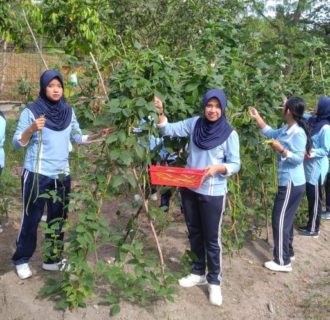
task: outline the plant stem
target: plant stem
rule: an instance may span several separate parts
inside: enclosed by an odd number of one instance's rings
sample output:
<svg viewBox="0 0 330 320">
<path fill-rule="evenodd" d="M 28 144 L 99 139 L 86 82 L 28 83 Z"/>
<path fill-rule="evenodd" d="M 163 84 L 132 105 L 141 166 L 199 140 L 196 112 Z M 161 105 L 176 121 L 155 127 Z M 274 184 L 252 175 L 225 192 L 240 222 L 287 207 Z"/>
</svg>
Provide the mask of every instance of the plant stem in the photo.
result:
<svg viewBox="0 0 330 320">
<path fill-rule="evenodd" d="M 40 158 L 41 149 L 42 141 L 42 130 L 38 131 L 38 145 L 37 158 L 35 168 L 35 172 L 33 172 L 33 177 L 32 184 L 28 200 L 25 210 L 26 215 L 28 215 L 28 210 L 31 200 L 35 184 L 35 180 L 37 179 L 37 185 L 36 196 L 33 202 L 34 203 L 36 202 L 39 195 L 39 173 L 38 173 Z"/>
<path fill-rule="evenodd" d="M 164 261 L 162 251 L 161 249 L 159 240 L 155 229 L 153 223 L 148 214 L 149 211 L 148 206 L 148 200 L 146 199 L 145 198 L 141 187 L 139 183 L 138 182 L 138 176 L 136 171 L 135 168 L 131 168 L 132 171 L 141 195 L 141 197 L 143 200 L 143 205 L 147 215 L 150 225 L 156 244 L 159 255 L 162 272 L 164 275 Z"/>
<path fill-rule="evenodd" d="M 101 213 L 101 212 L 103 205 L 104 196 L 101 196 L 99 202 L 97 214 L 100 215 Z M 111 172 L 110 174 L 108 174 L 106 181 L 106 189 L 110 183 L 112 176 Z M 96 188 L 95 192 L 94 190 L 95 197 L 97 194 L 97 189 L 99 188 Z"/>
</svg>

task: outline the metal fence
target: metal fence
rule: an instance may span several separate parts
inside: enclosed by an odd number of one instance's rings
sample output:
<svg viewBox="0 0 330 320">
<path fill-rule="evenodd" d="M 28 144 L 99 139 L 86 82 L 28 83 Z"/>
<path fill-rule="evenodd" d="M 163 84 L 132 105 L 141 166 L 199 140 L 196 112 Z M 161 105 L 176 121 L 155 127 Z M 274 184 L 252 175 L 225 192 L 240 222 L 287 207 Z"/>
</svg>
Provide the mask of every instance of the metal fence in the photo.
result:
<svg viewBox="0 0 330 320">
<path fill-rule="evenodd" d="M 39 55 L 34 48 L 26 48 L 24 52 L 18 53 L 14 51 L 14 48 L 3 48 L 3 45 L 0 49 L 0 102 L 7 101 L 19 101 L 24 102 L 29 91 L 34 98 L 37 95 L 39 87 L 39 81 L 40 75 L 45 69 L 45 68 Z M 45 54 L 43 55 L 49 66 L 54 66 L 56 65 L 61 66 L 61 59 L 59 56 L 51 54 Z"/>
</svg>

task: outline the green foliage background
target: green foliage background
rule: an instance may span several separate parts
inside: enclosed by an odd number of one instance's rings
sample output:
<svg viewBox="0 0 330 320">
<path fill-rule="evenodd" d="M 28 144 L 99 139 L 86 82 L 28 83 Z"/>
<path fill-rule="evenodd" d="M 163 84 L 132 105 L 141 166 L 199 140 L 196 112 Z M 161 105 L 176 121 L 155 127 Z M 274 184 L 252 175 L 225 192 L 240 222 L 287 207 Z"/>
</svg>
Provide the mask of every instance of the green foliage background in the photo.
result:
<svg viewBox="0 0 330 320">
<path fill-rule="evenodd" d="M 110 287 L 105 300 L 112 305 L 111 314 L 118 312 L 120 299 L 143 301 L 153 296 L 171 299 L 173 291 L 173 273 L 161 269 L 155 256 L 144 243 L 145 237 L 138 228 L 138 214 L 132 215 L 123 231 L 111 230 L 101 212 L 103 202 L 128 191 L 138 193 L 139 187 L 148 184 L 147 167 L 157 155 L 140 144 L 148 146 L 150 134 L 159 135 L 152 120 L 142 127 L 143 134 L 139 136 L 132 134 L 132 129 L 153 113 L 152 97 L 156 94 L 164 101 L 166 113 L 172 122 L 201 113 L 201 99 L 206 90 L 216 87 L 222 88 L 228 96 L 227 117 L 239 133 L 241 149 L 242 168 L 238 175 L 230 179 L 227 217 L 223 227 L 223 242 L 227 252 L 242 247 L 248 234 L 253 235 L 268 223 L 276 187 L 276 173 L 273 153 L 262 143 L 263 138 L 247 114 L 248 106 L 256 106 L 269 124 L 276 127 L 282 123 L 280 106 L 283 96 L 298 95 L 306 99 L 309 109 L 314 107 L 320 95 L 329 95 L 330 80 L 329 37 L 329 8 L 321 1 L 285 1 L 274 9 L 274 17 L 267 16 L 266 1 L 216 1 L 188 0 L 184 1 L 91 0 L 43 1 L 38 6 L 28 1 L 0 2 L 0 32 L 2 39 L 15 45 L 19 51 L 32 41 L 21 14 L 24 9 L 35 33 L 45 38 L 49 45 L 57 47 L 57 51 L 71 67 L 84 70 L 79 79 L 79 89 L 67 99 L 73 105 L 83 127 L 92 129 L 111 125 L 117 129 L 101 146 L 88 148 L 89 157 L 80 147 L 73 153 L 72 160 L 75 175 L 81 182 L 72 195 L 70 210 L 77 219 L 66 226 L 69 236 L 68 251 L 73 269 L 64 273 L 62 282 L 52 282 L 43 292 L 59 298 L 61 308 L 83 306 L 100 279 L 105 279 Z M 110 267 L 98 259 L 98 250 L 109 243 L 116 249 L 116 263 Z M 155 223 L 159 231 L 164 227 L 163 212 L 151 206 L 146 211 L 147 220 Z M 95 56 L 108 93 L 104 96 L 90 53 Z M 91 253 L 95 254 L 95 264 L 92 266 L 86 262 Z M 178 149 L 174 142 L 166 141 L 168 150 Z M 126 209 L 136 210 L 136 204 L 128 202 Z M 128 272 L 126 266 L 131 264 L 133 272 Z M 303 209 L 297 219 L 303 220 Z M 135 178 L 134 169 L 140 174 Z M 186 255 L 183 260 L 190 261 Z"/>
</svg>

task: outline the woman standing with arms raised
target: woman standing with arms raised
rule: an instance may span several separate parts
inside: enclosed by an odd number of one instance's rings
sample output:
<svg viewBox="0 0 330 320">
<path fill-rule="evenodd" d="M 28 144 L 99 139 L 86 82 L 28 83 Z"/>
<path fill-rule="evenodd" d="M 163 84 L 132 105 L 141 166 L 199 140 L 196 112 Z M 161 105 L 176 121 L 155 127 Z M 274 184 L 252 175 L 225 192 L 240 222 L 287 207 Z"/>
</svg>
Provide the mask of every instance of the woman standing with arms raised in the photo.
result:
<svg viewBox="0 0 330 320">
<path fill-rule="evenodd" d="M 306 180 L 305 179 L 303 163 L 305 153 L 309 154 L 311 146 L 311 139 L 308 132 L 307 125 L 303 118 L 305 108 L 305 104 L 304 100 L 298 97 L 290 97 L 284 105 L 283 112 L 283 116 L 287 124 L 278 129 L 273 129 L 268 126 L 255 108 L 250 108 L 250 116 L 256 120 L 258 126 L 262 129 L 262 133 L 268 137 L 274 139 L 270 145 L 277 153 L 278 190 L 275 199 L 272 214 L 272 227 L 274 243 L 274 256 L 273 260 L 265 262 L 264 266 L 273 271 L 277 271 L 288 272 L 292 271 L 291 261 L 294 259 L 293 242 L 293 227 L 295 215 L 304 193 Z"/>
<path fill-rule="evenodd" d="M 299 235 L 316 238 L 319 236 L 320 221 L 322 208 L 322 186 L 328 171 L 329 162 L 328 161 L 328 155 L 330 151 L 330 98 L 326 97 L 321 97 L 318 102 L 316 113 L 316 116 L 308 118 L 313 144 L 311 152 L 306 158 L 304 162 L 306 181 L 306 192 L 308 203 L 308 209 L 309 213 L 307 225 L 299 228 Z"/>
<path fill-rule="evenodd" d="M 197 169 L 206 169 L 205 178 L 200 188 L 194 189 L 180 188 L 183 210 L 188 231 L 191 250 L 196 256 L 196 260 L 193 262 L 191 274 L 179 280 L 179 284 L 183 287 L 189 287 L 208 284 L 210 303 L 218 306 L 222 304 L 222 297 L 220 285 L 222 278 L 222 270 L 221 225 L 225 205 L 227 189 L 227 177 L 239 171 L 240 166 L 239 143 L 238 133 L 228 124 L 225 114 L 227 101 L 225 93 L 218 89 L 212 89 L 203 96 L 203 116 L 198 116 L 174 123 L 169 123 L 164 113 L 163 105 L 160 99 L 155 96 L 154 101 L 159 117 L 158 126 L 164 136 L 179 137 L 190 137 L 187 163 L 187 167 Z M 206 276 L 206 265 L 208 270 Z"/>
</svg>

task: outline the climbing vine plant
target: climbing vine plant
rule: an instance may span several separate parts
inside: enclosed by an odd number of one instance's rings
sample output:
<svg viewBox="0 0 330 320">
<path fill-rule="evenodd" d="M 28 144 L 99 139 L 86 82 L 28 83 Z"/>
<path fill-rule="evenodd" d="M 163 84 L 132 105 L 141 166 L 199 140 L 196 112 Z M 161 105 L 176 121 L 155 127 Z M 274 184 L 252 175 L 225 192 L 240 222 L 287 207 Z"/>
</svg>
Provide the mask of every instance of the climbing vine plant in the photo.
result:
<svg viewBox="0 0 330 320">
<path fill-rule="evenodd" d="M 157 150 L 150 150 L 150 135 L 159 136 L 154 122 L 155 116 L 152 99 L 155 94 L 164 101 L 166 113 L 170 121 L 177 121 L 201 113 L 201 99 L 206 90 L 216 87 L 223 88 L 228 97 L 227 117 L 238 132 L 240 139 L 242 167 L 238 174 L 229 179 L 229 194 L 222 235 L 225 251 L 229 253 L 242 247 L 248 235 L 254 235 L 268 225 L 272 198 L 276 190 L 274 155 L 246 113 L 250 106 L 256 106 L 271 126 L 281 125 L 281 101 L 284 96 L 307 93 L 309 100 L 313 94 L 328 94 L 329 72 L 327 45 L 320 37 L 306 31 L 303 36 L 309 39 L 302 43 L 297 36 L 303 30 L 299 24 L 286 26 L 289 16 L 277 17 L 271 24 L 251 16 L 244 17 L 245 1 L 224 1 L 220 9 L 217 1 L 209 1 L 207 7 L 200 1 L 185 1 L 178 6 L 169 1 L 150 1 L 147 8 L 144 2 L 124 1 L 134 9 L 129 13 L 120 6 L 122 1 L 101 1 L 43 1 L 41 6 L 34 6 L 24 0 L 24 7 L 36 33 L 49 36 L 49 43 L 58 45 L 64 51 L 66 60 L 74 68 L 80 68 L 78 87 L 71 89 L 68 99 L 73 106 L 82 126 L 90 129 L 113 126 L 116 131 L 105 140 L 94 145 L 77 147 L 71 157 L 74 184 L 69 207 L 69 218 L 65 223 L 66 241 L 64 246 L 69 265 L 58 278 L 50 280 L 39 295 L 52 295 L 57 301 L 57 306 L 64 309 L 85 306 L 86 300 L 102 287 L 101 300 L 111 305 L 110 314 L 119 313 L 121 300 L 140 302 L 156 297 L 172 300 L 177 274 L 167 267 L 167 257 L 163 255 L 160 233 L 166 231 L 167 222 L 162 210 L 148 200 L 149 184 L 148 168 L 152 160 L 158 160 Z M 166 141 L 167 151 L 184 149 L 186 143 L 184 139 L 180 141 Z M 11 23 L 9 28 L 0 27 L 0 31 L 7 30 L 20 36 Z M 139 193 L 142 201 L 138 202 L 127 196 Z M 191 257 L 188 251 L 181 259 L 189 264 Z M 0 11 L 10 12 L 10 5 L 0 5 Z M 43 224 L 44 231 L 52 236 L 53 230 Z M 181 19 L 178 10 L 185 10 L 186 19 Z M 110 205 L 119 198 L 122 203 L 116 207 Z M 135 134 L 133 128 L 141 126 L 141 133 Z M 289 47 L 286 39 L 295 44 Z M 91 58 L 95 54 L 98 65 Z M 170 13 L 159 16 L 160 11 Z M 154 27 L 157 18 L 159 28 Z M 14 38 L 6 33 L 6 39 Z M 101 85 L 101 79 L 105 85 L 105 91 Z M 103 79 L 98 76 L 97 66 Z M 242 12 L 241 20 L 237 12 Z"/>
</svg>

